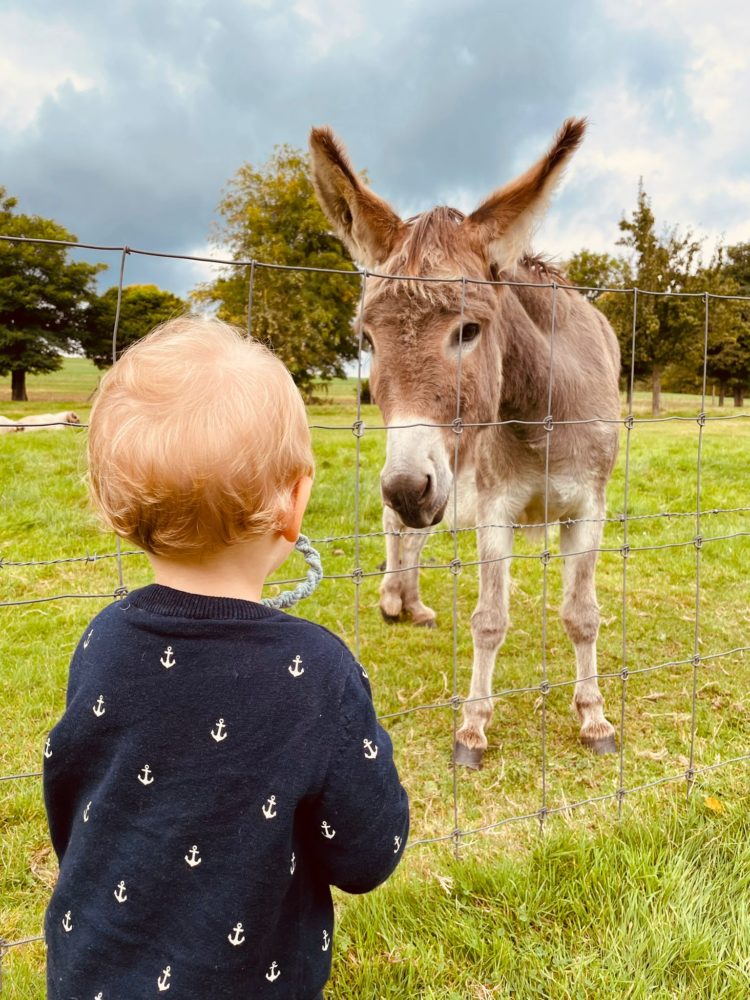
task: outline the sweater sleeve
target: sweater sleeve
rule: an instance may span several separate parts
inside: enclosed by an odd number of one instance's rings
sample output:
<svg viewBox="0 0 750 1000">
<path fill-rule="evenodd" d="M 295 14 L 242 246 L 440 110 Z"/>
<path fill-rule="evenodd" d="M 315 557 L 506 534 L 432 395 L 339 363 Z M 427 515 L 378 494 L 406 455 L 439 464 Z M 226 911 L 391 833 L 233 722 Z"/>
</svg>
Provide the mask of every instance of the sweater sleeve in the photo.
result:
<svg viewBox="0 0 750 1000">
<path fill-rule="evenodd" d="M 365 674 L 359 664 L 347 655 L 349 673 L 343 690 L 337 743 L 332 749 L 323 792 L 313 804 L 310 818 L 312 824 L 311 837 L 320 865 L 329 883 L 351 893 L 368 892 L 384 881 L 395 869 L 403 853 L 409 829 L 409 808 L 407 794 L 400 782 L 393 758 L 391 739 L 377 721 Z"/>
</svg>

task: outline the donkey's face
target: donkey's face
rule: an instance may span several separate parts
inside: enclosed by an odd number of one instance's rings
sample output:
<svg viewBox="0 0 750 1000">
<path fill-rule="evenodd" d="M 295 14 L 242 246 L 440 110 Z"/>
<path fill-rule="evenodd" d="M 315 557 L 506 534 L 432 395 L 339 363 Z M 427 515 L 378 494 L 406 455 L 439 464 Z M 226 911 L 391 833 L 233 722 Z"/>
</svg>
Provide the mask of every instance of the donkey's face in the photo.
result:
<svg viewBox="0 0 750 1000">
<path fill-rule="evenodd" d="M 382 267 L 382 274 L 428 276 L 433 280 L 368 278 L 361 317 L 357 320 L 370 351 L 370 387 L 387 426 L 387 457 L 380 479 L 384 502 L 398 513 L 405 524 L 417 528 L 440 522 L 450 495 L 455 469 L 469 459 L 476 429 L 468 425 L 490 422 L 497 417 L 502 359 L 496 327 L 498 288 L 456 281 L 462 273 L 484 277 L 485 263 L 465 239 L 458 213 L 439 208 L 419 218 L 407 228 L 402 245 Z"/>
<path fill-rule="evenodd" d="M 584 121 L 566 121 L 549 152 L 522 176 L 489 196 L 468 218 L 454 209 L 437 208 L 405 223 L 356 177 L 342 148 L 328 128 L 311 131 L 313 180 L 323 209 L 354 258 L 377 273 L 367 278 L 362 313 L 357 322 L 371 351 L 371 391 L 388 428 L 386 462 L 380 477 L 383 499 L 409 527 L 424 527 L 441 521 L 451 490 L 457 464 L 470 460 L 476 429 L 461 425 L 487 423 L 497 419 L 502 377 L 501 323 L 503 287 L 462 281 L 462 276 L 488 281 L 516 263 L 527 247 L 529 233 L 567 161 L 583 136 Z"/>
</svg>

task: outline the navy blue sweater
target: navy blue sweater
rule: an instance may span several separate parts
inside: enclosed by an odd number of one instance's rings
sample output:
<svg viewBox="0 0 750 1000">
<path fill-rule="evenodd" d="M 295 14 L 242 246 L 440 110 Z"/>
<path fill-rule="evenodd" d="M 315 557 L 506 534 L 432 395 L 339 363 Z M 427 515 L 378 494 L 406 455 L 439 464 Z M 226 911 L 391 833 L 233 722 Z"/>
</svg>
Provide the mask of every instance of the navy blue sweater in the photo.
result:
<svg viewBox="0 0 750 1000">
<path fill-rule="evenodd" d="M 333 920 L 330 884 L 351 892 L 367 892 L 387 878 L 401 858 L 408 831 L 408 803 L 393 762 L 390 738 L 376 721 L 366 673 L 339 639 L 322 627 L 251 602 L 199 596 L 152 584 L 107 607 L 88 626 L 71 661 L 66 712 L 45 743 L 44 790 L 52 841 L 60 862 L 60 876 L 46 914 L 49 1000 L 136 1000 L 164 996 L 171 1000 L 310 1000 L 319 993 L 330 973 Z"/>
</svg>

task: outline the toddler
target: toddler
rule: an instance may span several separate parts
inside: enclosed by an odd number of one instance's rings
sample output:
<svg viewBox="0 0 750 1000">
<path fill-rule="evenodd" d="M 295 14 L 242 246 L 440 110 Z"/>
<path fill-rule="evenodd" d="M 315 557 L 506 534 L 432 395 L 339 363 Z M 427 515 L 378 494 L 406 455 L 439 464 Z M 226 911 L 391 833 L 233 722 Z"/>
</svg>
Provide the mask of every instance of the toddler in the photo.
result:
<svg viewBox="0 0 750 1000">
<path fill-rule="evenodd" d="M 320 626 L 260 604 L 263 581 L 284 562 L 296 542 L 312 484 L 313 456 L 304 406 L 287 370 L 266 348 L 218 320 L 183 318 L 165 324 L 128 350 L 103 379 L 91 413 L 88 448 L 90 489 L 95 506 L 113 531 L 146 551 L 157 580 L 105 608 L 86 628 L 71 661 L 65 714 L 49 735 L 44 752 L 45 802 L 61 873 L 46 914 L 48 1000 L 145 1000 L 166 995 L 169 1000 L 312 1000 L 319 997 L 330 972 L 333 924 L 330 884 L 354 893 L 368 892 L 389 876 L 402 856 L 408 832 L 408 802 L 393 763 L 391 741 L 376 719 L 366 673 L 339 638 Z"/>
</svg>

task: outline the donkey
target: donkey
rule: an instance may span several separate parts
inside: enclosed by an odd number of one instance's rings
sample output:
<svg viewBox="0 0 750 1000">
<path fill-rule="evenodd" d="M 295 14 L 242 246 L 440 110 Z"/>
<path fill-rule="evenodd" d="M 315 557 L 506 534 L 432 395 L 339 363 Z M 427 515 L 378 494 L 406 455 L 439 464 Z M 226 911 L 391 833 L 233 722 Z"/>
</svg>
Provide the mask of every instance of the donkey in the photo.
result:
<svg viewBox="0 0 750 1000">
<path fill-rule="evenodd" d="M 575 649 L 577 668 L 573 705 L 581 720 L 581 743 L 598 753 L 616 752 L 614 728 L 605 716 L 597 678 L 596 643 L 600 619 L 594 577 L 605 512 L 605 490 L 617 456 L 620 418 L 618 342 L 605 317 L 549 266 L 527 252 L 530 234 L 586 129 L 585 119 L 565 121 L 547 153 L 523 174 L 491 194 L 468 216 L 452 208 L 437 207 L 405 222 L 357 177 L 342 145 L 327 126 L 311 130 L 312 179 L 323 210 L 354 258 L 368 270 L 359 324 L 371 352 L 370 390 L 387 426 L 386 460 L 381 475 L 387 562 L 380 607 L 387 618 L 408 610 L 416 623 L 434 623 L 434 613 L 419 601 L 417 577 L 423 530 L 397 535 L 399 528 L 427 529 L 451 512 L 454 478 L 466 518 L 476 517 L 480 574 L 478 603 L 471 619 L 474 654 L 471 684 L 453 754 L 457 763 L 479 769 L 487 744 L 485 729 L 492 716 L 492 678 L 496 656 L 509 628 L 509 571 L 514 525 L 559 520 L 564 592 L 561 617 Z"/>
</svg>

